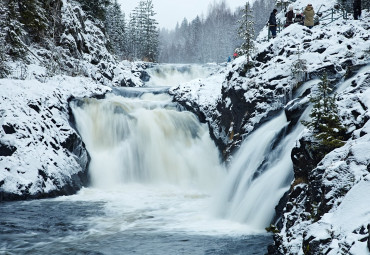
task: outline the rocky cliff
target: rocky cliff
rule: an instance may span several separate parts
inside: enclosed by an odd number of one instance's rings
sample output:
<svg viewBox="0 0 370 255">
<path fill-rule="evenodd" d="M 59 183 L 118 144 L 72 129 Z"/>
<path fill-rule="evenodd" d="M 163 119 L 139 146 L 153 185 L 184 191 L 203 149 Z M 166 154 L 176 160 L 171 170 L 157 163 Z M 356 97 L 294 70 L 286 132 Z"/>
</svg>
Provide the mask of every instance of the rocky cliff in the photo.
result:
<svg viewBox="0 0 370 255">
<path fill-rule="evenodd" d="M 89 157 L 81 138 L 73 127 L 73 120 L 68 103 L 70 98 L 101 95 L 110 90 L 86 78 L 56 77 L 46 83 L 41 83 L 36 80 L 28 80 L 24 81 L 0 79 L 1 98 L 0 103 L 1 114 L 0 129 L 0 200 L 11 200 L 46 197 L 60 195 L 72 194 L 88 183 L 87 169 L 89 162 Z"/>
<path fill-rule="evenodd" d="M 329 153 L 324 153 L 312 138 L 313 134 L 307 130 L 296 139 L 296 145 L 292 152 L 292 159 L 294 166 L 294 179 L 289 190 L 279 206 L 278 217 L 279 233 L 274 235 L 275 242 L 269 249 L 269 254 L 369 254 L 366 245 L 369 239 L 368 225 L 370 221 L 369 199 L 367 195 L 370 191 L 368 149 L 370 145 L 368 138 L 369 113 L 370 49 L 369 33 L 370 15 L 364 10 L 362 20 L 356 21 L 338 16 L 338 20 L 331 23 L 323 22 L 311 29 L 295 24 L 286 28 L 274 39 L 266 41 L 267 30 L 262 31 L 258 39 L 257 50 L 254 57 L 254 67 L 249 69 L 243 56 L 236 60 L 223 71 L 210 78 L 183 84 L 172 90 L 176 100 L 199 115 L 209 124 L 213 136 L 226 159 L 232 161 L 233 154 L 248 135 L 278 112 L 284 110 L 292 128 L 300 124 L 300 120 L 309 118 L 310 106 L 309 98 L 317 94 L 317 86 L 324 72 L 328 75 L 331 89 L 337 93 L 336 103 L 340 109 L 339 116 L 347 131 L 345 138 L 345 145 Z M 298 60 L 303 60 L 305 67 L 300 79 L 293 70 Z M 323 5 L 316 0 L 314 6 L 321 6 L 321 11 L 330 10 L 334 5 L 334 0 Z M 307 5 L 308 1 L 296 1 L 295 6 L 300 7 Z M 277 15 L 283 21 L 283 12 Z"/>
</svg>

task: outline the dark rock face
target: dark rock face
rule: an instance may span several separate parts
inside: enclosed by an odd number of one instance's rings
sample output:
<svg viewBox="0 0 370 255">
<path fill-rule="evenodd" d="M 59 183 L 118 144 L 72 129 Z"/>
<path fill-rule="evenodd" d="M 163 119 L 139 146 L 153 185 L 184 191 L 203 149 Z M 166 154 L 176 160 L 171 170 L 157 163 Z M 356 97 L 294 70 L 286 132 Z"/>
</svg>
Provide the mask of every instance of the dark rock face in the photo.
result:
<svg viewBox="0 0 370 255">
<path fill-rule="evenodd" d="M 257 54 L 256 59 L 259 62 L 266 63 L 272 59 L 273 52 L 272 47 L 271 45 L 268 49 Z"/>
<path fill-rule="evenodd" d="M 0 201 L 9 201 L 16 200 L 35 199 L 74 194 L 83 187 L 89 185 L 88 169 L 90 158 L 83 142 L 81 138 L 73 128 L 75 123 L 71 110 L 64 101 L 62 94 L 58 91 L 51 95 L 59 100 L 41 100 L 47 103 L 41 104 L 29 101 L 28 105 L 37 105 L 37 107 L 31 107 L 33 110 L 26 112 L 27 116 L 23 116 L 18 124 L 4 124 L 1 131 L 5 141 L 10 140 L 17 139 L 16 147 L 8 142 L 0 142 L 0 156 L 6 173 L 4 179 L 0 179 Z M 23 152 L 33 150 L 33 148 L 44 152 L 43 156 L 37 159 L 38 163 L 31 169 L 18 166 L 17 162 L 19 162 Z M 28 172 L 37 175 L 32 179 L 28 179 L 23 182 L 19 181 L 13 182 L 19 178 L 22 180 L 22 175 Z M 33 158 L 29 158 L 24 162 L 31 162 Z M 104 97 L 104 95 L 96 95 L 96 97 Z M 56 104 L 46 104 L 51 101 Z M 73 100 L 72 96 L 68 101 Z M 24 123 L 22 119 L 27 119 Z M 4 114 L 5 121 L 7 116 Z"/>
<path fill-rule="evenodd" d="M 148 82 L 150 80 L 150 76 L 145 70 L 141 70 L 143 71 L 140 71 L 140 79 L 144 82 Z"/>
<path fill-rule="evenodd" d="M 346 138 L 352 137 L 353 141 L 352 145 L 329 152 L 317 143 L 310 133 L 300 138 L 298 145 L 293 148 L 291 155 L 294 168 L 294 181 L 289 192 L 288 200 L 284 209 L 283 226 L 283 232 L 274 235 L 274 244 L 268 250 L 269 254 L 285 254 L 293 255 L 292 248 L 297 249 L 297 244 L 290 244 L 297 240 L 301 240 L 300 249 L 305 254 L 313 255 L 326 254 L 332 249 L 333 243 L 338 242 L 339 234 L 329 224 L 320 222 L 325 214 L 339 206 L 348 192 L 368 174 L 368 155 L 364 159 L 361 153 L 357 155 L 358 151 L 357 144 L 361 144 L 361 138 L 366 144 L 369 138 L 365 127 L 368 125 L 367 108 L 358 97 L 358 93 L 369 87 L 367 81 L 360 85 L 356 84 L 349 95 L 339 97 L 337 102 L 343 109 L 340 116 L 348 127 L 353 127 Z M 365 225 L 358 230 L 353 231 L 361 242 L 366 242 L 368 233 Z M 348 255 L 353 243 L 341 243 L 343 253 Z M 310 226 L 314 224 L 327 234 L 317 235 L 317 229 L 310 231 Z M 287 108 L 288 115 L 294 116 L 293 112 Z M 356 175 L 353 168 L 358 168 Z M 363 174 L 358 174 L 361 170 Z"/>
<path fill-rule="evenodd" d="M 14 127 L 10 124 L 6 124 L 8 125 L 3 125 L 2 127 L 5 133 L 8 134 L 14 134 L 16 131 Z"/>
<path fill-rule="evenodd" d="M 9 145 L 2 144 L 0 141 L 0 156 L 12 156 L 13 154 L 17 149 L 16 147 Z"/>
<path fill-rule="evenodd" d="M 370 253 L 370 224 L 367 225 L 368 234 L 367 245 L 367 246 Z"/>
<path fill-rule="evenodd" d="M 125 79 L 121 80 L 121 84 L 119 84 L 123 87 L 135 87 L 136 85 L 130 78 L 129 79 Z"/>
<path fill-rule="evenodd" d="M 315 168 L 325 155 L 320 146 L 317 142 L 310 141 L 308 137 L 304 137 L 299 140 L 300 146 L 294 147 L 291 154 L 291 158 L 293 163 L 294 169 L 295 179 L 302 179 L 307 181 L 309 176 L 310 171 Z"/>
</svg>

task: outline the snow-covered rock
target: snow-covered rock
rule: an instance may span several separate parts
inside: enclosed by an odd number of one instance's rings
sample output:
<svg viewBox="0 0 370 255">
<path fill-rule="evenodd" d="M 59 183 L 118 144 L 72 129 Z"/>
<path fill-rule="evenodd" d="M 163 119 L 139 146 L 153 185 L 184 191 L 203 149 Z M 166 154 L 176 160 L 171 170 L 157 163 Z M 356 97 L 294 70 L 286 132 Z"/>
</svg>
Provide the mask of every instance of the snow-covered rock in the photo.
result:
<svg viewBox="0 0 370 255">
<path fill-rule="evenodd" d="M 311 29 L 295 24 L 284 29 L 275 39 L 267 40 L 267 27 L 262 31 L 257 40 L 257 49 L 254 59 L 255 66 L 247 71 L 246 59 L 241 57 L 231 63 L 218 78 L 213 77 L 181 85 L 172 90 L 176 99 L 186 105 L 208 122 L 213 136 L 224 153 L 225 158 L 229 158 L 245 137 L 278 112 L 284 109 L 291 126 L 295 125 L 309 105 L 310 95 L 315 95 L 321 74 L 327 73 L 331 85 L 336 91 L 340 117 L 347 130 L 347 144 L 326 155 L 310 148 L 312 134 L 304 132 L 301 137 L 297 137 L 297 145 L 292 152 L 295 174 L 283 213 L 280 233 L 275 235 L 275 244 L 269 248 L 269 254 L 368 254 L 370 249 L 369 232 L 370 212 L 368 195 L 370 191 L 369 172 L 370 159 L 368 150 L 370 145 L 368 133 L 369 120 L 370 72 L 370 13 L 364 9 L 361 20 L 344 19 L 336 13 L 337 20 L 331 23 L 325 21 Z M 316 10 L 323 12 L 332 9 L 336 1 L 298 0 L 293 3 L 294 8 L 302 9 L 309 3 L 313 4 Z M 307 80 L 297 86 L 297 81 L 292 72 L 292 65 L 299 57 L 307 62 Z M 283 21 L 285 15 L 281 12 L 277 17 Z M 210 93 L 212 100 L 204 100 Z"/>
<path fill-rule="evenodd" d="M 292 73 L 292 65 L 298 58 L 298 52 L 300 52 L 300 58 L 307 61 L 307 76 L 310 81 L 315 81 L 305 85 L 308 90 L 317 85 L 319 76 L 326 72 L 334 85 L 350 77 L 357 72 L 360 67 L 368 63 L 370 46 L 369 33 L 369 13 L 364 11 L 363 20 L 359 21 L 340 19 L 326 26 L 315 26 L 312 30 L 295 23 L 278 34 L 277 38 L 267 41 L 267 28 L 260 33 L 256 44 L 257 48 L 255 55 L 255 67 L 247 70 L 246 61 L 243 56 L 232 62 L 232 66 L 228 66 L 223 72 L 225 78 L 220 90 L 220 83 L 215 81 L 213 77 L 182 85 L 173 90 L 177 101 L 185 101 L 203 115 L 208 121 L 218 145 L 224 151 L 227 158 L 238 146 L 242 138 L 264 122 L 272 115 L 285 107 L 287 103 L 299 93 L 304 95 L 305 91 L 301 88 L 295 89 L 296 81 Z M 312 4 L 321 7 L 320 12 L 331 9 L 335 1 L 326 2 L 321 6 L 320 0 Z M 302 8 L 309 2 L 301 0 L 294 3 L 295 8 Z M 210 93 L 213 100 L 197 100 L 203 98 L 207 98 Z M 308 92 L 301 103 L 306 104 Z M 282 13 L 277 16 L 282 18 Z M 298 104 L 293 104 L 299 108 Z"/>
<path fill-rule="evenodd" d="M 315 152 L 309 137 L 303 137 L 298 146 L 292 150 L 292 158 L 294 163 L 295 179 L 289 195 L 289 200 L 284 210 L 284 218 L 281 233 L 275 236 L 275 245 L 279 248 L 271 254 L 369 254 L 366 250 L 366 243 L 369 233 L 366 226 L 370 223 L 370 210 L 368 206 L 369 202 L 366 195 L 370 190 L 370 173 L 369 169 L 370 161 L 370 136 L 368 135 L 370 122 L 369 110 L 370 82 L 370 68 L 363 68 L 352 80 L 357 81 L 338 94 L 338 104 L 340 108 L 340 115 L 347 127 L 351 136 L 345 145 L 320 158 L 321 153 Z"/>
<path fill-rule="evenodd" d="M 63 76 L 57 76 L 44 83 L 34 80 L 20 80 L 0 79 L 0 86 L 0 196 L 0 200 L 8 200 L 34 198 L 74 193 L 88 182 L 87 173 L 87 168 L 89 160 L 87 152 L 80 137 L 73 128 L 73 122 L 68 104 L 68 100 L 74 97 L 81 97 L 101 95 L 107 92 L 109 88 L 100 85 L 90 79 L 84 78 L 75 78 Z"/>
</svg>

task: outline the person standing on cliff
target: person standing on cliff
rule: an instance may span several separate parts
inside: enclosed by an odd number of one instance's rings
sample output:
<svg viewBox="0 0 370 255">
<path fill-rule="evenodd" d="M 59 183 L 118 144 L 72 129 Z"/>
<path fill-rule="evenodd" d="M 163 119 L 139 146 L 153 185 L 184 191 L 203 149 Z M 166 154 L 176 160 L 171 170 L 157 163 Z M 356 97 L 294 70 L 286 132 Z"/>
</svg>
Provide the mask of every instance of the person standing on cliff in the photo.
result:
<svg viewBox="0 0 370 255">
<path fill-rule="evenodd" d="M 286 19 L 286 27 L 292 24 L 293 24 L 293 20 L 295 17 L 294 11 L 293 10 L 293 6 L 291 6 L 290 5 L 289 10 L 285 15 Z"/>
<path fill-rule="evenodd" d="M 314 25 L 314 17 L 315 13 L 312 4 L 308 4 L 305 9 L 303 13 L 305 18 L 304 21 L 304 25 L 311 29 Z"/>
<path fill-rule="evenodd" d="M 276 18 L 277 9 L 274 9 L 270 15 L 269 22 L 269 30 L 271 31 L 272 37 L 273 38 L 277 37 L 276 36 L 277 23 Z"/>
<path fill-rule="evenodd" d="M 361 0 L 354 0 L 353 5 L 354 16 L 354 20 L 358 20 L 361 15 Z"/>
</svg>

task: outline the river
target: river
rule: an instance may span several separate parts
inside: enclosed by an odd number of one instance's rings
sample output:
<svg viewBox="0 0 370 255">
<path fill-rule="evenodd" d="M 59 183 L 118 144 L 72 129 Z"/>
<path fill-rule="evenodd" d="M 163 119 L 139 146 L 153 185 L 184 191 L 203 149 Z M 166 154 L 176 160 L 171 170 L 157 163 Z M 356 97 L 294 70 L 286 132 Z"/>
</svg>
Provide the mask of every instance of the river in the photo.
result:
<svg viewBox="0 0 370 255">
<path fill-rule="evenodd" d="M 89 170 L 91 185 L 83 189 L 75 195 L 41 200 L 9 202 L 0 204 L 0 254 L 146 254 L 150 255 L 161 254 L 266 254 L 268 245 L 272 243 L 272 237 L 264 231 L 264 223 L 257 227 L 242 220 L 237 220 L 220 213 L 220 207 L 226 208 L 232 204 L 219 195 L 229 173 L 220 159 L 218 150 L 210 137 L 207 125 L 200 123 L 192 113 L 181 110 L 166 93 L 166 88 L 152 89 L 136 89 L 125 88 L 116 90 L 104 99 L 76 99 L 71 104 L 77 128 L 82 137 L 91 158 Z"/>
</svg>

